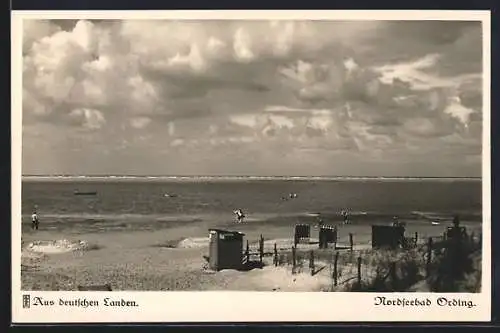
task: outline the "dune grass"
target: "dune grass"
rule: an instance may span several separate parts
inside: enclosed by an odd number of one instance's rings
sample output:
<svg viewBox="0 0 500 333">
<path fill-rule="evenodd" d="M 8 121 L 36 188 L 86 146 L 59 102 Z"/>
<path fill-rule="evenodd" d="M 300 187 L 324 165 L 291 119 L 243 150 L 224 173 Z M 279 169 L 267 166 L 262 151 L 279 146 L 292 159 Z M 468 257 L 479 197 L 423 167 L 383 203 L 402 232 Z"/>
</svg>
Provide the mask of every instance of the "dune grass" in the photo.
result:
<svg viewBox="0 0 500 333">
<path fill-rule="evenodd" d="M 435 255 L 436 259 L 432 263 L 430 269 L 430 274 L 427 280 L 431 291 L 436 292 L 480 292 L 482 269 L 481 241 L 477 242 L 475 240 L 467 238 L 461 241 L 457 240 L 447 241 Z"/>
<path fill-rule="evenodd" d="M 480 242 L 467 238 L 457 243 L 440 240 L 434 242 L 430 265 L 427 265 L 428 245 L 423 244 L 407 249 L 383 249 L 347 250 L 321 249 L 309 250 L 297 249 L 295 253 L 295 265 L 293 269 L 295 273 L 302 273 L 310 270 L 310 261 L 311 251 L 314 251 L 314 266 L 319 267 L 326 266 L 331 274 L 332 284 L 330 291 L 388 292 L 418 291 L 411 288 L 421 283 L 420 288 L 425 288 L 434 292 L 479 292 L 481 279 L 481 247 Z M 293 255 L 291 250 L 278 253 L 278 265 L 293 266 Z M 334 282 L 334 258 L 337 254 L 337 286 Z M 361 261 L 361 281 L 358 277 L 358 257 Z"/>
</svg>

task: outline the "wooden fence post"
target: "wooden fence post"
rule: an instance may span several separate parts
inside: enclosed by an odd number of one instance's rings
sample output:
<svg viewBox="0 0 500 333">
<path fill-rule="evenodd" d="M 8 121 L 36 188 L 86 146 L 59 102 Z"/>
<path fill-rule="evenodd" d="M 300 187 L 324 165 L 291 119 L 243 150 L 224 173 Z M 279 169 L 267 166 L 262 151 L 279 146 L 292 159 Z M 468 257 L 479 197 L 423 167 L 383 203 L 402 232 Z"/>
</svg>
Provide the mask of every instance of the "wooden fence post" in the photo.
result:
<svg viewBox="0 0 500 333">
<path fill-rule="evenodd" d="M 264 239 L 261 233 L 259 241 L 259 259 L 261 265 L 263 260 L 264 244 Z"/>
<path fill-rule="evenodd" d="M 414 241 L 416 247 L 418 243 L 418 232 L 415 232 L 415 238 Z"/>
<path fill-rule="evenodd" d="M 361 287 L 361 265 L 362 259 L 363 258 L 359 257 L 357 259 L 357 276 L 358 286 Z"/>
<path fill-rule="evenodd" d="M 333 276 L 334 280 L 334 286 L 337 286 L 338 284 L 338 263 L 339 253 L 337 252 L 335 253 L 334 264 Z"/>
<path fill-rule="evenodd" d="M 245 253 L 247 261 L 247 266 L 250 262 L 250 256 L 249 243 L 247 239 L 246 244 L 246 249 Z"/>
<path fill-rule="evenodd" d="M 315 266 L 314 261 L 314 252 L 312 249 L 310 252 L 310 259 L 309 266 L 311 270 L 311 275 L 314 275 L 314 270 Z"/>
<path fill-rule="evenodd" d="M 390 272 L 391 282 L 393 290 L 392 290 L 393 292 L 397 290 L 397 285 L 396 287 L 397 281 L 396 266 L 396 262 L 391 262 L 390 267 Z"/>
<path fill-rule="evenodd" d="M 349 237 L 350 251 L 353 251 L 353 234 L 351 233 L 349 233 Z"/>
<path fill-rule="evenodd" d="M 426 277 L 429 277 L 430 275 L 430 267 L 432 260 L 432 252 L 433 242 L 432 237 L 429 237 L 428 244 L 427 254 L 426 269 Z"/>
<path fill-rule="evenodd" d="M 278 265 L 278 256 L 277 245 L 278 244 L 274 243 L 274 263 L 277 268 Z"/>
<path fill-rule="evenodd" d="M 292 248 L 292 273 L 296 272 L 295 271 L 296 265 L 296 248 L 294 245 Z"/>
</svg>

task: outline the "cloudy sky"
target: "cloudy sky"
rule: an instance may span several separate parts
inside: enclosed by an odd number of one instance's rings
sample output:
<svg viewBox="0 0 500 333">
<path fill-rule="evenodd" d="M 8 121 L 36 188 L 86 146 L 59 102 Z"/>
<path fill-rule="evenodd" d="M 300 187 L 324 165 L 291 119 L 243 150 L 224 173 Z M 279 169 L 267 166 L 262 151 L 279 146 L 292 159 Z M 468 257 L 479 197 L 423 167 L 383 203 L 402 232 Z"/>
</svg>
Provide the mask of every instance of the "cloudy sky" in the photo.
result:
<svg viewBox="0 0 500 333">
<path fill-rule="evenodd" d="M 481 176 L 482 97 L 482 35 L 480 22 L 420 21 L 407 22 L 371 21 L 138 21 L 72 21 L 24 20 L 23 44 L 23 174 L 133 174 L 156 175 L 323 175 L 380 176 Z"/>
</svg>

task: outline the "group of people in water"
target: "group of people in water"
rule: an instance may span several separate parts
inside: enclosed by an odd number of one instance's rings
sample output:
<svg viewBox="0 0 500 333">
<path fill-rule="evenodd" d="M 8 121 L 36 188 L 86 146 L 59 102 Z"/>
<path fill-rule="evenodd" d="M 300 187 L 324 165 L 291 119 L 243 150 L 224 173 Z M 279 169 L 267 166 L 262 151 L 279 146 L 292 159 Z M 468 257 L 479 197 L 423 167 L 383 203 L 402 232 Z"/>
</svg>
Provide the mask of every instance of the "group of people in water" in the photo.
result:
<svg viewBox="0 0 500 333">
<path fill-rule="evenodd" d="M 239 223 L 243 222 L 245 215 L 242 209 L 238 209 L 233 211 L 236 217 L 236 222 Z M 284 201 L 290 199 L 294 199 L 298 197 L 297 193 L 289 193 L 288 198 L 284 196 L 281 199 Z"/>
<path fill-rule="evenodd" d="M 233 211 L 236 217 L 236 223 L 242 223 L 244 220 L 246 216 L 242 209 L 238 209 Z M 348 210 L 343 209 L 340 214 L 343 218 L 343 220 L 342 224 L 351 224 L 351 221 L 349 217 L 349 213 Z M 318 215 L 318 225 L 320 226 L 324 224 L 323 220 Z"/>
<path fill-rule="evenodd" d="M 40 223 L 36 208 L 31 215 L 32 225 L 32 230 L 38 230 Z M 238 209 L 232 212 L 236 215 L 236 223 L 242 223 L 246 216 L 242 209 Z M 344 209 L 339 213 L 343 218 L 342 224 L 352 224 L 350 219 L 348 210 Z M 392 226 L 405 226 L 407 223 L 400 222 L 397 216 L 394 216 L 393 219 Z M 318 217 L 318 224 L 319 226 L 323 225 L 323 220 Z M 454 225 L 458 223 L 458 219 L 459 218 L 455 217 L 453 223 Z M 289 194 L 292 196 L 297 194 Z"/>
<path fill-rule="evenodd" d="M 246 216 L 242 209 L 238 209 L 233 211 L 236 217 L 236 223 L 242 223 L 244 220 Z M 343 224 L 349 224 L 351 223 L 349 210 L 345 209 L 342 209 L 340 213 L 343 219 Z M 294 199 L 298 198 L 298 197 L 297 193 L 289 193 L 288 198 L 284 196 L 283 195 L 282 200 Z M 323 225 L 323 220 L 320 218 L 318 218 L 318 224 L 319 226 Z"/>
<path fill-rule="evenodd" d="M 281 198 L 284 202 L 285 201 L 289 199 L 293 199 L 298 198 L 298 197 L 297 193 L 290 193 L 288 196 L 288 198 L 284 196 Z"/>
</svg>

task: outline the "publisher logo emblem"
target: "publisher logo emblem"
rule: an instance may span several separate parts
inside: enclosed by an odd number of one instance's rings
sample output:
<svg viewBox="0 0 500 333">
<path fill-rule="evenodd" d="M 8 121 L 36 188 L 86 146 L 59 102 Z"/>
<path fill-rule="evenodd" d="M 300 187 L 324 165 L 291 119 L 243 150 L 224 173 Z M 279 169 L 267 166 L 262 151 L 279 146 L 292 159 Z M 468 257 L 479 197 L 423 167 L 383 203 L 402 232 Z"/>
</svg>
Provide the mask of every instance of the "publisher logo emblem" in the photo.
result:
<svg viewBox="0 0 500 333">
<path fill-rule="evenodd" d="M 23 295 L 23 308 L 30 308 L 30 296 L 28 293 L 27 295 Z"/>
</svg>

